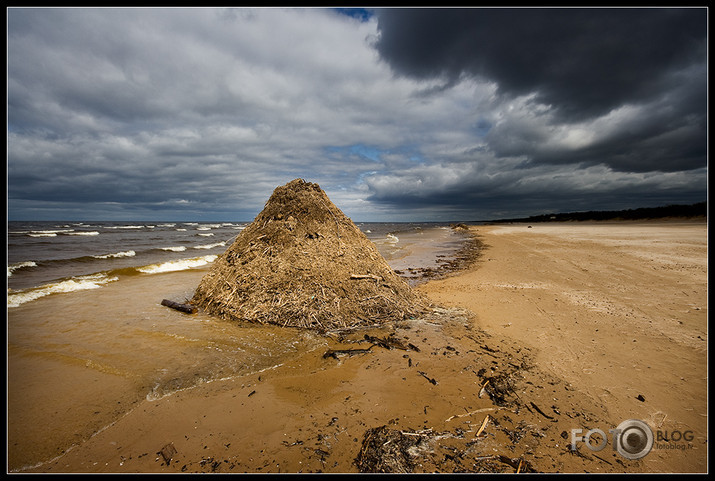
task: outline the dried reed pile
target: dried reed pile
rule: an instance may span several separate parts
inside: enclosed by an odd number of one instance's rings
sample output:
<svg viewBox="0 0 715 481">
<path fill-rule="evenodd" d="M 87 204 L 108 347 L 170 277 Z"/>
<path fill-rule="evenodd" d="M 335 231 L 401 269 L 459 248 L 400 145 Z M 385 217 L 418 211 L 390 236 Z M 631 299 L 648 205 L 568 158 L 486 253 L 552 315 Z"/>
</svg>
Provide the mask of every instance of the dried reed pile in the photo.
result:
<svg viewBox="0 0 715 481">
<path fill-rule="evenodd" d="M 275 189 L 264 208 L 251 224 L 239 234 L 233 244 L 216 260 L 195 291 L 191 302 L 210 314 L 226 319 L 325 330 L 370 326 L 409 318 L 424 311 L 426 304 L 390 267 L 374 245 L 347 216 L 331 202 L 323 190 L 316 184 L 297 179 Z"/>
</svg>

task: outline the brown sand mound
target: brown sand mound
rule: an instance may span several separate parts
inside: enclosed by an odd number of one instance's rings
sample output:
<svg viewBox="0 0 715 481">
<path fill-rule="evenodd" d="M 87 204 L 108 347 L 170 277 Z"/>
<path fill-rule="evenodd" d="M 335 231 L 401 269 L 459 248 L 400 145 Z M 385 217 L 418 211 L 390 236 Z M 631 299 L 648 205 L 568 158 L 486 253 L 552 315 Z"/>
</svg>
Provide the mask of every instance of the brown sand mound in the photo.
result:
<svg viewBox="0 0 715 481">
<path fill-rule="evenodd" d="M 389 266 L 375 246 L 346 215 L 331 202 L 323 190 L 316 184 L 297 179 L 275 189 L 262 211 L 250 225 L 239 234 L 234 242 L 214 263 L 209 273 L 204 276 L 191 301 L 210 314 L 227 319 L 326 330 L 374 325 L 405 319 L 423 312 L 425 303 Z"/>
</svg>

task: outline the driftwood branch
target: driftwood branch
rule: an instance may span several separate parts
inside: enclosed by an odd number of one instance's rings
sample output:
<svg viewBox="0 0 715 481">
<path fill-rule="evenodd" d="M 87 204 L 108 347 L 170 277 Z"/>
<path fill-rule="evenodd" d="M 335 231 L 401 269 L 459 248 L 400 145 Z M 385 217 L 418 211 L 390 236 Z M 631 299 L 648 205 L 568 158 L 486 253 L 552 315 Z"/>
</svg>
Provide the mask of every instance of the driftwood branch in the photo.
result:
<svg viewBox="0 0 715 481">
<path fill-rule="evenodd" d="M 490 420 L 490 416 L 488 415 L 486 415 L 480 427 L 475 436 L 475 437 L 479 437 L 486 427 L 488 423 Z"/>
<path fill-rule="evenodd" d="M 549 419 L 553 419 L 555 418 L 543 412 L 534 402 L 530 402 L 531 406 L 539 413 L 545 417 Z"/>
<path fill-rule="evenodd" d="M 161 305 L 172 308 L 179 311 L 191 314 L 198 312 L 198 308 L 190 304 L 184 304 L 175 302 L 164 298 L 161 302 Z"/>
<path fill-rule="evenodd" d="M 329 350 L 324 353 L 323 358 L 327 358 L 331 357 L 337 359 L 341 355 L 353 356 L 354 355 L 370 353 L 373 346 L 368 347 L 370 348 L 362 349 L 357 349 L 335 350 Z"/>
<path fill-rule="evenodd" d="M 435 379 L 428 377 L 427 374 L 421 371 L 418 371 L 419 376 L 420 375 L 429 381 L 431 384 L 436 385 L 438 384 L 438 381 Z"/>
</svg>

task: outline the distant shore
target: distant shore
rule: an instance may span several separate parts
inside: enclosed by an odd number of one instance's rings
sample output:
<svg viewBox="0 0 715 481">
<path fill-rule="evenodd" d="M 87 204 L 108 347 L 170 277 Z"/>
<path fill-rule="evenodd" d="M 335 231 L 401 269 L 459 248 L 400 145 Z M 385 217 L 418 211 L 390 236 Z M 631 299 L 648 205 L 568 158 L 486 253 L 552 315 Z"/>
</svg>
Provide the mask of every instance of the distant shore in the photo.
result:
<svg viewBox="0 0 715 481">
<path fill-rule="evenodd" d="M 23 472 L 132 473 L 211 472 L 334 472 L 385 471 L 436 472 L 707 472 L 707 225 L 703 222 L 596 222 L 469 227 L 480 243 L 481 255 L 462 264 L 470 267 L 415 287 L 437 307 L 423 318 L 327 340 L 326 349 L 346 354 L 331 358 L 323 349 L 300 353 L 269 370 L 202 385 L 153 401 L 143 401 L 120 419 L 54 461 Z M 575 452 L 569 449 L 573 429 L 614 429 L 623 419 L 642 419 L 655 430 L 693 434 L 678 450 L 655 447 L 639 460 L 627 460 L 610 448 L 595 452 L 580 444 Z M 393 339 L 395 348 L 374 341 Z"/>
<path fill-rule="evenodd" d="M 707 221 L 707 202 L 703 201 L 698 203 L 685 205 L 673 205 L 645 208 L 628 209 L 612 211 L 585 211 L 536 215 L 523 218 L 502 219 L 490 221 L 484 223 L 491 224 L 520 223 L 527 222 L 558 222 L 581 221 L 675 221 L 682 220 Z"/>
</svg>

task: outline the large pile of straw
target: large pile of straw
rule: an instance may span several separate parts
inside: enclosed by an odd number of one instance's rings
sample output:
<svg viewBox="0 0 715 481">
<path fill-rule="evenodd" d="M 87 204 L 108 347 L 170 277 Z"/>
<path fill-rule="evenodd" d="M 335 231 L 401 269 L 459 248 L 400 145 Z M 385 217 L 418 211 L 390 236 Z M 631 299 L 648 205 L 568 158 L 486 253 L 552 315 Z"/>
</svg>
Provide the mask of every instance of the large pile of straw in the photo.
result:
<svg viewBox="0 0 715 481">
<path fill-rule="evenodd" d="M 316 184 L 297 179 L 275 189 L 262 211 L 217 260 L 201 281 L 191 302 L 210 314 L 227 319 L 324 330 L 376 325 L 391 321 L 402 320 L 421 313 L 426 304 L 390 267 L 374 245 L 347 216 L 331 202 L 323 190 Z"/>
</svg>

